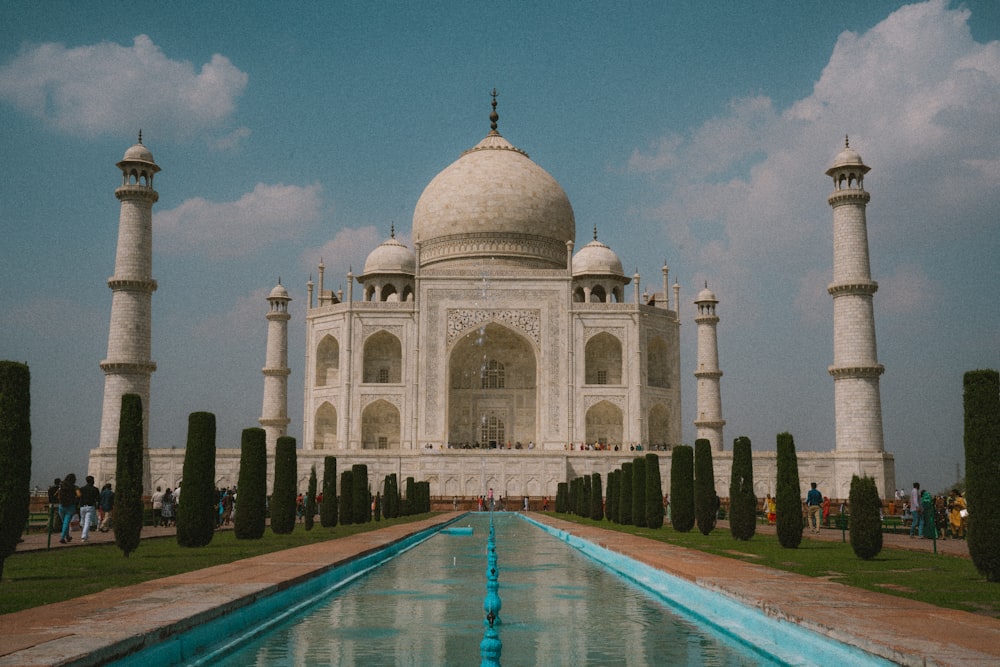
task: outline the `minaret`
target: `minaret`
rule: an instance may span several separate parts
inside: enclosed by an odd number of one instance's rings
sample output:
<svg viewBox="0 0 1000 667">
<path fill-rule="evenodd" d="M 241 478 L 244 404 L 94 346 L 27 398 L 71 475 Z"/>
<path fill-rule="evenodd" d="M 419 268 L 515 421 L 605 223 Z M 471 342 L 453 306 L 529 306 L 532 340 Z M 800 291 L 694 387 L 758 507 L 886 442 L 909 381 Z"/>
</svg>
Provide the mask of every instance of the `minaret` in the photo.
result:
<svg viewBox="0 0 1000 667">
<path fill-rule="evenodd" d="M 884 448 L 879 386 L 879 378 L 885 369 L 877 360 L 873 305 L 873 296 L 879 286 L 871 278 L 867 235 L 866 208 L 871 196 L 863 189 L 863 179 L 869 168 L 845 138 L 845 146 L 825 173 L 833 179 L 834 191 L 827 200 L 833 211 L 833 282 L 827 287 L 834 304 L 834 361 L 829 370 L 835 381 L 836 452 L 854 451 L 884 452 Z"/>
<path fill-rule="evenodd" d="M 718 301 L 714 293 L 708 289 L 706 281 L 705 288 L 698 295 L 694 302 L 698 313 L 695 319 L 697 326 L 697 370 L 694 374 L 697 379 L 697 418 L 694 422 L 697 438 L 710 440 L 713 451 L 723 451 L 723 428 L 725 424 L 722 414 L 720 380 L 723 374 L 719 367 L 717 337 L 717 325 L 720 319 L 716 314 L 716 305 Z"/>
<path fill-rule="evenodd" d="M 266 446 L 269 454 L 273 454 L 277 439 L 287 434 L 287 427 L 290 422 L 287 411 L 287 379 L 290 373 L 288 365 L 288 347 L 287 328 L 290 317 L 288 310 L 288 302 L 292 300 L 287 291 L 282 285 L 279 278 L 278 284 L 272 290 L 267 299 L 269 303 L 269 311 L 266 316 L 268 323 L 266 358 L 265 366 L 262 370 L 264 377 L 263 408 L 259 423 L 266 433 Z"/>
<path fill-rule="evenodd" d="M 122 395 L 128 393 L 138 394 L 142 398 L 144 446 L 148 448 L 151 374 L 157 369 L 151 358 L 151 298 L 158 285 L 152 277 L 152 206 L 158 199 L 158 194 L 153 188 L 154 175 L 160 170 L 151 153 L 143 144 L 140 131 L 138 143 L 129 148 L 117 166 L 122 171 L 122 185 L 115 190 L 115 195 L 121 203 L 114 275 L 108 279 L 108 286 L 113 292 L 107 355 L 100 365 L 105 374 L 105 384 L 99 447 L 116 451 L 118 438 Z M 149 489 L 148 459 L 147 455 L 144 479 L 145 488 Z"/>
</svg>

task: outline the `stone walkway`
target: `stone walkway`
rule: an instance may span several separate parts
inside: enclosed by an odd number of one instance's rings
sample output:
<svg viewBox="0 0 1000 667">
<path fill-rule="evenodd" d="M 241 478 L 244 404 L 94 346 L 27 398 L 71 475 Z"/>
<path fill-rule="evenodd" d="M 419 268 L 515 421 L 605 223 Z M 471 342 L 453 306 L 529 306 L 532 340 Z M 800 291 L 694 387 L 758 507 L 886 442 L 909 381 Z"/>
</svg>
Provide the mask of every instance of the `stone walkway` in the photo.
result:
<svg viewBox="0 0 1000 667">
<path fill-rule="evenodd" d="M 167 634 L 182 632 L 207 619 L 240 607 L 246 600 L 278 590 L 353 557 L 399 540 L 417 530 L 449 520 L 455 514 L 449 513 L 425 520 L 256 557 L 235 563 L 160 579 L 4 616 L 0 629 L 0 665 L 99 665 Z M 1000 665 L 1000 620 L 934 606 L 714 556 L 608 530 L 569 523 L 546 514 L 532 513 L 534 518 L 642 562 L 738 600 L 776 618 L 785 619 L 905 665 Z M 933 541 L 886 535 L 886 546 L 930 550 Z M 45 534 L 28 536 L 18 550 L 45 548 Z M 938 551 L 960 555 L 965 543 L 960 541 L 937 542 Z M 143 529 L 143 538 L 173 535 L 173 529 Z M 807 539 L 841 539 L 841 531 L 827 530 L 817 537 L 806 534 Z M 113 540 L 112 534 L 97 533 L 91 543 Z M 79 540 L 61 546 L 56 538 L 54 548 L 75 548 Z M 763 526 L 762 534 L 774 528 Z"/>
</svg>

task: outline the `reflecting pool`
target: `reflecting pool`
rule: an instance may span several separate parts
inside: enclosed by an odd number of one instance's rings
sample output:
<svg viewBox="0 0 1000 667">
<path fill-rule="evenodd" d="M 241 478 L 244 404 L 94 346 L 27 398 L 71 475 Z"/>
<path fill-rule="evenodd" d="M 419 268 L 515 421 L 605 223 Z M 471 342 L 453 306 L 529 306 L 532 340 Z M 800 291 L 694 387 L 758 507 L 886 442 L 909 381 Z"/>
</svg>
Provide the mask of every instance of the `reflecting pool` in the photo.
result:
<svg viewBox="0 0 1000 667">
<path fill-rule="evenodd" d="M 538 527 L 513 514 L 500 513 L 494 516 L 502 606 L 498 631 L 503 644 L 501 662 L 506 667 L 545 665 L 784 665 L 721 632 L 696 625 L 654 595 L 620 577 Z M 473 535 L 440 533 L 310 605 L 308 609 L 223 655 L 211 654 L 202 660 L 213 665 L 459 665 L 480 665 L 480 645 L 484 631 L 483 601 L 486 593 L 486 545 L 489 515 L 471 513 L 454 526 L 472 525 Z"/>
</svg>

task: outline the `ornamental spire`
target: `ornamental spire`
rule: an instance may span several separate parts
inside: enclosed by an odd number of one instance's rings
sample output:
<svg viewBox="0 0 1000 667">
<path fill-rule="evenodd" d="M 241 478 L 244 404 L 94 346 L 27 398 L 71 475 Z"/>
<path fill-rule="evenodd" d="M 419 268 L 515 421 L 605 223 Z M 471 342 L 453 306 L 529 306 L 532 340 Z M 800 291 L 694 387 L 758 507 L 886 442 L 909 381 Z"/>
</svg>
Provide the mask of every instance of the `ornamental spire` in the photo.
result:
<svg viewBox="0 0 1000 667">
<path fill-rule="evenodd" d="M 497 92 L 495 88 L 491 92 L 492 102 L 491 100 L 492 111 L 490 115 L 491 127 L 491 134 L 496 134 L 498 125 L 497 122 L 499 118 L 498 114 L 496 110 L 497 104 Z"/>
</svg>

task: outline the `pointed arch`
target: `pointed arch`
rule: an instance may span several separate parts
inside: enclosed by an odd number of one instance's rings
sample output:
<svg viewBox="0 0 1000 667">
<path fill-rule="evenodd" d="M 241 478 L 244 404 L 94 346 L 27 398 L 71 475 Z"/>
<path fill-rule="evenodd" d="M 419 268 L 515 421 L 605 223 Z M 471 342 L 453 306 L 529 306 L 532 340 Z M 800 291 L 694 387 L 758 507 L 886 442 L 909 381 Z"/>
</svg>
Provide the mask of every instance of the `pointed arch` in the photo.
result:
<svg viewBox="0 0 1000 667">
<path fill-rule="evenodd" d="M 336 338 L 331 335 L 327 334 L 321 340 L 316 349 L 315 374 L 315 386 L 330 386 L 339 384 L 339 344 Z"/>
<path fill-rule="evenodd" d="M 595 385 L 617 385 L 622 384 L 622 349 L 621 340 L 605 331 L 592 337 L 587 343 L 585 349 L 585 383 Z"/>
<path fill-rule="evenodd" d="M 646 350 L 647 372 L 647 384 L 653 387 L 670 388 L 670 383 L 669 379 L 670 371 L 668 348 L 666 341 L 660 336 L 653 336 L 647 343 Z"/>
<path fill-rule="evenodd" d="M 597 403 L 587 410 L 585 419 L 586 423 L 586 443 L 619 444 L 623 442 L 623 413 L 619 407 L 608 401 L 604 400 Z"/>
<path fill-rule="evenodd" d="M 316 412 L 314 421 L 313 448 L 319 450 L 328 450 L 337 448 L 337 430 L 338 422 L 336 409 L 330 402 L 323 402 Z"/>
<path fill-rule="evenodd" d="M 379 399 L 366 406 L 362 413 L 362 449 L 400 449 L 401 443 L 401 422 L 399 410 L 391 403 L 383 399 Z"/>
<path fill-rule="evenodd" d="M 400 340 L 394 335 L 384 331 L 380 331 L 368 337 L 364 345 L 363 376 L 363 383 L 383 383 L 397 384 L 402 382 L 402 348 Z"/>
</svg>

